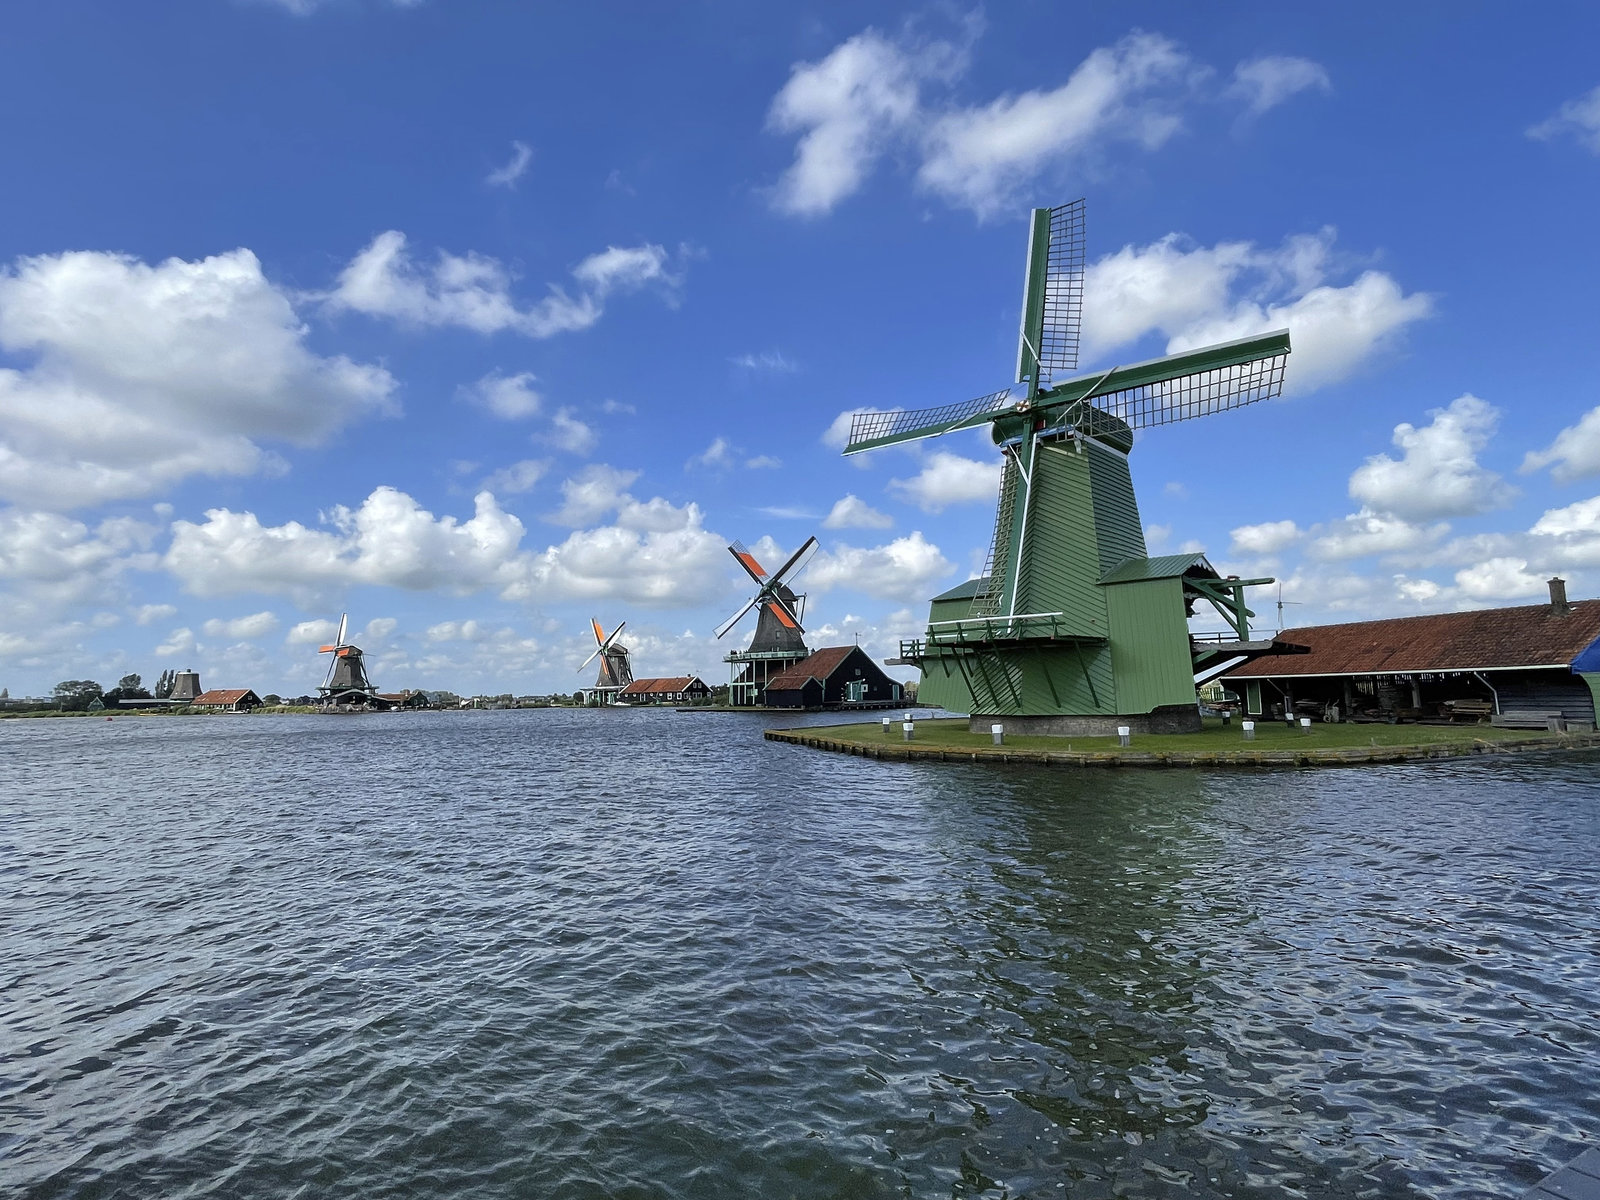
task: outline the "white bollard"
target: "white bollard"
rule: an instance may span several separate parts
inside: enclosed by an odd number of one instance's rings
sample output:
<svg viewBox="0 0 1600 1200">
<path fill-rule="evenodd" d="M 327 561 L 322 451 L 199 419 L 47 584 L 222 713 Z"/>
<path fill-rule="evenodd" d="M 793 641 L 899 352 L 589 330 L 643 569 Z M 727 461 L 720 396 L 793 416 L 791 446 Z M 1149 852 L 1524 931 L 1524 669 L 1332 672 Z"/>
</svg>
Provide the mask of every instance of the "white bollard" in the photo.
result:
<svg viewBox="0 0 1600 1200">
<path fill-rule="evenodd" d="M 914 730 L 914 721 L 907 720 L 902 723 L 903 740 L 908 742 L 913 740 Z"/>
<path fill-rule="evenodd" d="M 1255 740 L 1255 722 L 1251 720 L 1245 720 L 1241 722 L 1241 727 L 1244 741 L 1251 741 Z"/>
<path fill-rule="evenodd" d="M 886 716 L 881 719 L 882 732 L 884 736 L 888 736 L 891 730 L 892 718 Z"/>
<path fill-rule="evenodd" d="M 1003 745 L 1004 729 L 1003 724 L 991 724 L 991 732 L 993 744 L 997 746 Z"/>
<path fill-rule="evenodd" d="M 1117 726 L 1117 732 L 1119 747 L 1128 747 L 1131 743 L 1131 728 L 1127 726 Z"/>
<path fill-rule="evenodd" d="M 1311 731 L 1312 721 L 1310 717 L 1303 717 L 1299 719 L 1300 730 L 1303 735 L 1309 735 Z"/>
</svg>

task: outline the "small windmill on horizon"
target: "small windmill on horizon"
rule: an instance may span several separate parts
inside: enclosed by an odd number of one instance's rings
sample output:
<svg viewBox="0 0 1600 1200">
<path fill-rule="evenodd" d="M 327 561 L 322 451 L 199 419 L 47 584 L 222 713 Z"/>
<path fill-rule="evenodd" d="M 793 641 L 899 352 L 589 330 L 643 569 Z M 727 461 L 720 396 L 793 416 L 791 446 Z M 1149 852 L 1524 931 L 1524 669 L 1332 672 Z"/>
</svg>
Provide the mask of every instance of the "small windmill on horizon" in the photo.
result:
<svg viewBox="0 0 1600 1200">
<path fill-rule="evenodd" d="M 597 619 L 591 617 L 591 630 L 597 646 L 578 668 L 579 673 L 598 656 L 601 660 L 597 681 L 589 691 L 601 705 L 614 703 L 619 692 L 633 681 L 630 651 L 616 640 L 625 627 L 626 622 L 619 623 L 608 636 Z"/>
<path fill-rule="evenodd" d="M 723 638 L 751 609 L 759 609 L 755 634 L 746 650 L 730 652 L 723 660 L 730 664 L 730 705 L 755 705 L 760 703 L 767 681 L 810 654 L 804 640 L 803 620 L 806 596 L 794 592 L 790 586 L 818 549 L 819 543 L 813 535 L 775 572 L 770 574 L 740 541 L 727 548 L 758 588 L 742 607 L 715 630 L 717 639 Z"/>
<path fill-rule="evenodd" d="M 324 706 L 350 707 L 379 707 L 376 689 L 365 674 L 363 650 L 347 641 L 348 614 L 342 614 L 334 643 L 321 646 L 318 652 L 333 655 L 327 675 L 319 690 L 321 702 Z"/>
<path fill-rule="evenodd" d="M 973 727 L 1003 715 L 1019 733 L 1105 734 L 1120 726 L 1174 731 L 1199 727 L 1194 678 L 1283 648 L 1251 640 L 1243 589 L 1273 580 L 1223 578 L 1201 554 L 1148 557 L 1129 466 L 1135 430 L 1209 416 L 1280 395 L 1291 345 L 1287 329 L 1101 371 L 1071 376 L 1077 368 L 1084 289 L 1084 201 L 1032 211 L 1015 383 L 973 400 L 920 410 L 857 413 L 846 455 L 971 428 L 987 427 L 1004 460 L 997 512 L 986 568 L 979 578 L 934 598 L 925 637 L 902 643 L 900 657 L 923 670 L 921 700 L 972 714 Z M 1191 639 L 1186 621 L 1199 601 L 1216 608 L 1233 631 L 1221 640 Z"/>
</svg>

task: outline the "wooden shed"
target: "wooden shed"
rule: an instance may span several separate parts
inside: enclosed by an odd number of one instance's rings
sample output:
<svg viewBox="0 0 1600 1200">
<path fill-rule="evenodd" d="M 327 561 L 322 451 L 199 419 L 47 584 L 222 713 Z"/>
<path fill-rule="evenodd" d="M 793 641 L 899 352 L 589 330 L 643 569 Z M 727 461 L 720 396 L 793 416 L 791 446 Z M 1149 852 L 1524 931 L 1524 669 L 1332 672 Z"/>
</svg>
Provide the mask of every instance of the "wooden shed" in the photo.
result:
<svg viewBox="0 0 1600 1200">
<path fill-rule="evenodd" d="M 902 686 L 892 679 L 857 645 L 820 649 L 768 681 L 765 693 L 765 704 L 772 707 L 796 708 L 869 707 L 900 703 Z"/>
<path fill-rule="evenodd" d="M 695 676 L 635 679 L 617 692 L 617 702 L 627 704 L 692 704 L 709 702 L 711 691 L 708 685 Z"/>
<path fill-rule="evenodd" d="M 1376 715 L 1388 718 L 1487 717 L 1497 724 L 1541 728 L 1558 719 L 1568 727 L 1593 725 L 1600 692 L 1600 600 L 1567 602 L 1563 580 L 1552 580 L 1550 603 L 1285 630 L 1279 638 L 1308 647 L 1309 654 L 1258 659 L 1224 675 L 1225 686 L 1242 697 L 1247 714 L 1271 715 L 1320 709 L 1324 715 Z"/>
<path fill-rule="evenodd" d="M 251 689 L 215 689 L 204 692 L 190 702 L 192 707 L 224 712 L 246 712 L 262 706 L 262 699 Z"/>
</svg>

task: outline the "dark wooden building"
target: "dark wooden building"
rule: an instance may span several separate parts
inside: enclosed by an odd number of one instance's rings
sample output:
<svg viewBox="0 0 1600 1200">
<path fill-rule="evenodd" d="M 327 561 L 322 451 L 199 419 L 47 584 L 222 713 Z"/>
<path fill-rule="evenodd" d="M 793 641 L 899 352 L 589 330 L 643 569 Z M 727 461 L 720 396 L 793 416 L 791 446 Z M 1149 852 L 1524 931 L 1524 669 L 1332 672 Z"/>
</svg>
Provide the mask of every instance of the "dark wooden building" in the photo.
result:
<svg viewBox="0 0 1600 1200">
<path fill-rule="evenodd" d="M 885 705 L 901 702 L 902 686 L 892 679 L 857 645 L 820 649 L 767 681 L 764 699 L 766 706 L 789 708 L 822 708 Z"/>
<path fill-rule="evenodd" d="M 709 702 L 711 695 L 710 687 L 696 676 L 634 679 L 616 693 L 618 702 L 626 704 L 693 704 Z"/>
<path fill-rule="evenodd" d="M 247 712 L 262 706 L 262 699 L 251 689 L 215 689 L 204 692 L 190 702 L 192 707 L 225 712 Z"/>
<path fill-rule="evenodd" d="M 1246 714 L 1273 716 L 1288 712 L 1316 712 L 1341 718 L 1488 718 L 1496 724 L 1543 728 L 1555 717 L 1569 728 L 1593 725 L 1600 693 L 1600 600 L 1567 602 L 1563 581 L 1552 579 L 1550 603 L 1286 630 L 1278 638 L 1309 648 L 1308 654 L 1257 659 L 1230 672 L 1222 680 L 1229 690 L 1241 696 Z"/>
</svg>

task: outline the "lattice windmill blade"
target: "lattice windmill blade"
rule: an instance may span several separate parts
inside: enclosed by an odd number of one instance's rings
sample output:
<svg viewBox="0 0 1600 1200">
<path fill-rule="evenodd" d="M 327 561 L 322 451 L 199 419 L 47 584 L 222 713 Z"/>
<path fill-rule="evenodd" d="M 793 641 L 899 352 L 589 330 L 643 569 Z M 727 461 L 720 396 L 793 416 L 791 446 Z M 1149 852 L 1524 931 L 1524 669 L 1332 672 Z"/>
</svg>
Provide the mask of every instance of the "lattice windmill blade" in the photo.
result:
<svg viewBox="0 0 1600 1200">
<path fill-rule="evenodd" d="M 1027 387 L 1017 384 L 975 399 L 956 404 L 917 410 L 866 411 L 856 413 L 852 420 L 849 442 L 843 452 L 847 455 L 881 447 L 930 437 L 987 423 L 995 414 L 1026 399 Z"/>
<path fill-rule="evenodd" d="M 1043 385 L 1058 373 L 1076 371 L 1080 342 L 1085 266 L 1085 201 L 1081 199 L 1054 208 L 1033 211 L 1019 340 L 1017 377 L 1020 382 L 1035 376 Z"/>
<path fill-rule="evenodd" d="M 801 572 L 820 546 L 816 536 L 811 536 L 778 570 L 771 578 L 772 585 L 786 584 L 791 578 Z"/>
<path fill-rule="evenodd" d="M 341 617 L 334 642 L 319 647 L 319 653 L 333 653 L 346 644 L 345 636 L 347 631 L 347 624 L 348 614 L 344 613 Z"/>
<path fill-rule="evenodd" d="M 602 654 L 609 648 L 625 627 L 626 621 L 619 624 L 608 637 L 603 634 L 602 629 L 597 620 L 591 618 L 591 626 L 596 638 L 596 648 L 583 662 L 576 670 L 581 673 L 597 656 Z"/>
<path fill-rule="evenodd" d="M 734 615 L 717 627 L 715 634 L 716 638 L 721 639 L 728 632 L 750 611 L 762 600 L 762 595 L 758 592 L 755 596 L 751 597 Z"/>
<path fill-rule="evenodd" d="M 1150 361 L 1115 368 L 1101 374 L 1067 381 L 1052 388 L 1039 402 L 1048 410 L 1085 400 L 1099 412 L 1109 414 L 1134 429 L 1163 425 L 1234 409 L 1281 394 L 1290 346 L 1289 330 L 1285 329 Z"/>
<path fill-rule="evenodd" d="M 769 577 L 765 569 L 742 542 L 736 541 L 728 547 L 729 551 L 735 558 L 748 575 L 759 585 L 765 586 Z"/>
</svg>

